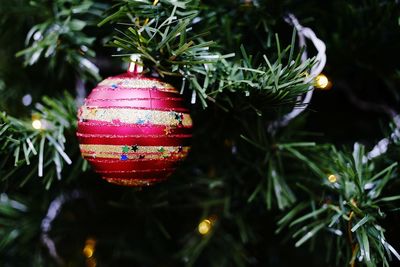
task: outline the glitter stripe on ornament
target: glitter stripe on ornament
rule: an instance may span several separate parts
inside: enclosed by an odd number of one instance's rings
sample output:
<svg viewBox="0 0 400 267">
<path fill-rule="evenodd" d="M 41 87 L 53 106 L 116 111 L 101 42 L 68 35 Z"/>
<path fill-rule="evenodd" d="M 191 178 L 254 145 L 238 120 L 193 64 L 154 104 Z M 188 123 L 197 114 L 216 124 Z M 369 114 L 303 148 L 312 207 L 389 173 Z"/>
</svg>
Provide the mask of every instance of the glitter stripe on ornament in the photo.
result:
<svg viewBox="0 0 400 267">
<path fill-rule="evenodd" d="M 151 79 L 141 79 L 133 78 L 127 75 L 122 75 L 114 77 L 108 78 L 98 84 L 100 86 L 108 86 L 117 85 L 118 87 L 127 88 L 139 88 L 156 89 L 160 91 L 176 93 L 178 93 L 176 89 L 171 85 L 167 83 L 161 82 L 157 80 Z"/>
<path fill-rule="evenodd" d="M 125 161 L 128 160 L 138 160 L 142 161 L 144 160 L 148 160 L 167 159 L 165 158 L 171 159 L 178 160 L 182 159 L 186 157 L 189 151 L 173 152 L 166 152 L 168 151 L 160 152 L 147 153 L 143 152 L 99 152 L 83 150 L 81 149 L 82 156 L 86 158 L 107 159 L 116 159 Z"/>
<path fill-rule="evenodd" d="M 85 106 L 80 107 L 80 119 L 84 121 L 87 120 L 91 120 L 103 122 L 127 123 L 146 124 L 154 124 L 161 125 L 192 127 L 192 121 L 189 113 L 180 113 L 172 111 L 165 111 L 149 110 L 133 108 L 93 108 Z"/>
<path fill-rule="evenodd" d="M 120 135 L 84 134 L 78 132 L 77 134 L 80 144 L 100 144 L 123 145 L 130 143 L 137 144 L 143 146 L 186 146 L 190 144 L 192 135 L 191 134 L 169 135 L 168 136 L 162 135 L 149 135 L 145 137 L 138 135 Z"/>
<path fill-rule="evenodd" d="M 81 144 L 80 147 L 82 155 L 87 158 L 100 158 L 124 160 L 130 160 L 134 159 L 142 161 L 152 159 L 171 159 L 178 160 L 182 159 L 186 157 L 189 151 L 190 147 L 174 146 L 151 146 L 125 145 L 121 146 L 107 145 L 89 145 Z"/>
<path fill-rule="evenodd" d="M 95 122 L 97 123 L 89 122 L 78 122 L 78 132 L 88 134 L 106 134 L 115 135 L 115 133 L 126 135 L 147 135 L 164 135 L 191 134 L 193 128 L 181 127 L 175 127 L 155 125 L 126 124 L 113 124 L 101 122 Z"/>
<path fill-rule="evenodd" d="M 183 153 L 185 152 L 179 153 L 144 153 L 140 154 L 136 153 L 127 153 L 123 154 L 119 153 L 108 153 L 104 152 L 98 153 L 81 151 L 83 157 L 84 156 L 86 159 L 91 158 L 108 159 L 129 160 L 140 160 L 147 159 L 156 160 L 168 158 L 176 160 L 184 159 L 187 155 L 189 153 Z"/>
<path fill-rule="evenodd" d="M 135 144 L 129 145 L 120 146 L 110 145 L 96 145 L 80 144 L 80 148 L 82 152 L 107 153 L 126 153 L 131 152 L 138 153 L 160 153 L 167 152 L 165 153 L 184 152 L 188 152 L 190 148 L 189 146 L 184 147 L 176 146 L 139 146 Z"/>
<path fill-rule="evenodd" d="M 124 186 L 149 186 L 163 181 L 167 179 L 132 179 L 126 178 L 128 179 L 118 178 L 102 178 L 104 179 L 108 182 L 114 184 Z"/>
<path fill-rule="evenodd" d="M 101 99 L 88 99 L 85 103 L 87 107 L 92 108 L 130 108 L 134 107 L 136 109 L 147 109 L 165 111 L 170 111 L 172 110 L 176 112 L 190 112 L 185 106 L 183 101 L 174 99 L 171 100 L 165 99 L 160 100 L 156 99 L 121 99 L 117 100 Z"/>
</svg>

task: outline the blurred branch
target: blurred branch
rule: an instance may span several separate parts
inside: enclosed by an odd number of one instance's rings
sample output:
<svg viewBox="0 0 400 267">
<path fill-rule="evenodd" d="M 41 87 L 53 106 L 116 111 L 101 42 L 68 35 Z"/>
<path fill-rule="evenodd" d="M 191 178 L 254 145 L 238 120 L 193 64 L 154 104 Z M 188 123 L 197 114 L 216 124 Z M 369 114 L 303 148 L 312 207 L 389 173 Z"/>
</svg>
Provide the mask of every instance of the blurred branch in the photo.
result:
<svg viewBox="0 0 400 267">
<path fill-rule="evenodd" d="M 48 208 L 47 213 L 41 223 L 41 240 L 48 250 L 50 255 L 59 265 L 64 266 L 65 264 L 63 260 L 59 255 L 56 248 L 55 244 L 52 238 L 50 237 L 49 232 L 51 231 L 53 222 L 60 212 L 62 208 L 65 203 L 82 197 L 82 193 L 78 191 L 74 191 L 68 194 L 62 194 L 54 199 L 50 204 Z"/>
<path fill-rule="evenodd" d="M 295 207 L 278 222 L 280 231 L 286 226 L 296 231 L 292 236 L 298 240 L 295 246 L 300 246 L 305 242 L 314 238 L 323 231 L 340 236 L 349 231 L 351 258 L 346 260 L 352 265 L 357 258 L 368 266 L 377 266 L 382 263 L 385 267 L 389 266 L 388 259 L 394 254 L 400 261 L 400 256 L 385 239 L 383 227 L 377 222 L 385 216 L 384 210 L 390 212 L 395 206 L 396 201 L 400 200 L 400 195 L 392 196 L 385 195 L 385 190 L 396 176 L 397 162 L 378 172 L 374 172 L 374 165 L 364 162 L 365 153 L 363 145 L 355 144 L 352 156 L 332 149 L 330 158 L 334 161 L 324 163 L 321 167 L 321 171 L 326 170 L 332 175 L 328 177 L 320 177 L 322 188 L 317 188 L 318 192 L 310 195 L 310 200 L 302 203 Z M 346 246 L 346 241 L 341 238 L 337 248 L 339 250 L 341 246 Z"/>
<path fill-rule="evenodd" d="M 342 90 L 353 104 L 359 108 L 366 111 L 370 111 L 384 113 L 388 115 L 391 119 L 394 124 L 393 131 L 389 136 L 380 140 L 367 155 L 364 160 L 370 160 L 374 158 L 378 157 L 386 153 L 390 144 L 396 142 L 400 139 L 400 115 L 392 108 L 385 104 L 379 104 L 371 102 L 366 101 L 361 99 L 355 94 L 350 86 L 343 82 L 337 82 L 339 88 L 343 88 L 345 90 Z"/>
<path fill-rule="evenodd" d="M 26 48 L 16 54 L 16 56 L 23 56 L 25 59 L 25 65 L 31 65 L 35 64 L 42 58 L 46 58 L 49 62 L 49 66 L 53 67 L 64 61 L 68 62 L 77 73 L 84 77 L 95 81 L 100 79 L 99 70 L 92 62 L 95 55 L 95 51 L 91 48 L 96 38 L 88 36 L 84 29 L 89 26 L 94 26 L 107 6 L 90 0 L 78 1 L 62 0 L 58 0 L 49 5 L 47 1 L 38 1 L 30 3 L 45 16 L 39 19 L 37 23 L 31 28 L 26 37 Z M 49 12 L 42 11 L 49 9 Z"/>
</svg>

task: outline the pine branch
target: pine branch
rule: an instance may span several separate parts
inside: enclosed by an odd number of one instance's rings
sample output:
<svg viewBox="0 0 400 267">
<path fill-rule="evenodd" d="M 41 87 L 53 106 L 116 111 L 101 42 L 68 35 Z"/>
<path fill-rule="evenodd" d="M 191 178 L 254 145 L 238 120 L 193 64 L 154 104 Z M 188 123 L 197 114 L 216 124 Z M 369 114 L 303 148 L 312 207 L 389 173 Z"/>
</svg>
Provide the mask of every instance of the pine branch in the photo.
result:
<svg viewBox="0 0 400 267">
<path fill-rule="evenodd" d="M 42 58 L 47 59 L 50 67 L 59 66 L 61 62 L 68 62 L 70 66 L 78 72 L 85 78 L 90 79 L 95 81 L 100 79 L 98 68 L 90 61 L 95 58 L 95 53 L 92 47 L 96 38 L 90 36 L 83 30 L 90 26 L 94 26 L 107 6 L 90 0 L 69 2 L 57 0 L 50 5 L 45 1 L 38 1 L 32 4 L 37 11 L 41 12 L 42 17 L 38 19 L 37 24 L 33 25 L 26 37 L 26 48 L 16 53 L 17 58 L 23 56 L 25 60 L 25 65 L 31 65 L 35 64 Z"/>
<path fill-rule="evenodd" d="M 213 101 L 232 102 L 227 95 L 232 92 L 238 95 L 244 94 L 250 103 L 256 99 L 264 105 L 271 106 L 272 104 L 279 105 L 295 102 L 295 97 L 307 91 L 310 85 L 305 82 L 307 72 L 314 62 L 310 59 L 304 63 L 300 63 L 300 53 L 296 58 L 292 59 L 294 42 L 284 50 L 280 50 L 279 40 L 277 38 L 277 58 L 273 63 L 266 55 L 263 62 L 255 62 L 252 56 L 246 54 L 244 46 L 242 50 L 242 57 L 237 57 L 229 60 L 235 53 L 225 55 L 217 51 L 218 43 L 204 39 L 207 34 L 207 29 L 198 33 L 197 28 L 202 29 L 202 21 L 209 20 L 211 15 L 198 11 L 202 8 L 197 1 L 162 1 L 154 6 L 150 0 L 149 1 L 125 2 L 115 6 L 116 11 L 100 23 L 100 26 L 108 22 L 120 22 L 128 28 L 123 31 L 117 30 L 119 34 L 114 39 L 110 45 L 116 47 L 122 52 L 121 57 L 132 53 L 140 55 L 146 66 L 157 72 L 162 76 L 178 76 L 183 77 L 182 92 L 185 88 L 185 82 L 189 81 L 189 89 L 193 90 L 194 97 L 199 97 L 203 106 L 207 106 L 207 101 Z"/>
<path fill-rule="evenodd" d="M 27 120 L 19 119 L 6 115 L 4 112 L 0 114 L 0 142 L 1 152 L 4 156 L 1 165 L 8 167 L 1 170 L 2 182 L 12 178 L 16 171 L 36 161 L 35 166 L 24 179 L 20 181 L 20 185 L 24 184 L 33 177 L 36 170 L 39 177 L 44 177 L 43 181 L 48 189 L 55 178 L 61 179 L 61 173 L 65 163 L 69 164 L 73 163 L 66 153 L 65 143 L 66 143 L 65 131 L 73 132 L 76 127 L 76 108 L 74 100 L 68 93 L 65 93 L 63 99 L 56 100 L 45 97 L 43 99 L 44 105 L 40 104 L 36 105 L 37 111 L 31 116 L 36 124 L 32 125 L 32 120 Z M 45 173 L 44 169 L 54 163 L 55 170 L 50 172 Z M 14 158 L 12 166 L 10 163 L 12 156 Z"/>
<path fill-rule="evenodd" d="M 32 209 L 30 204 L 34 201 L 28 197 L 11 197 L 3 192 L 0 196 L 0 257 L 3 263 L 12 264 L 26 264 L 32 266 L 40 266 L 41 256 L 41 248 L 35 240 L 39 233 L 40 219 L 36 217 L 40 212 L 40 210 Z"/>
<path fill-rule="evenodd" d="M 287 54 L 294 45 L 294 39 L 291 44 L 282 52 L 278 50 L 277 59 L 272 64 L 265 54 L 263 57 L 264 62 L 258 64 L 253 62 L 252 56 L 248 56 L 243 46 L 242 49 L 242 58 L 239 63 L 225 63 L 221 70 L 217 67 L 214 74 L 209 82 L 211 90 L 209 95 L 214 98 L 223 93 L 220 97 L 229 103 L 236 103 L 232 108 L 243 110 L 254 110 L 258 115 L 262 115 L 263 110 L 269 110 L 273 107 L 281 105 L 293 104 L 298 96 L 308 91 L 310 84 L 305 81 L 307 72 L 314 62 L 310 59 L 301 64 L 299 53 L 294 60 Z M 227 92 L 233 92 L 236 96 L 230 96 Z M 234 98 L 241 98 L 240 103 Z"/>
<path fill-rule="evenodd" d="M 400 255 L 386 240 L 383 227 L 379 223 L 385 216 L 385 212 L 391 212 L 396 201 L 400 200 L 400 195 L 392 196 L 384 196 L 385 190 L 397 175 L 397 162 L 376 173 L 374 164 L 364 161 L 365 155 L 364 147 L 356 144 L 352 156 L 332 149 L 330 156 L 333 160 L 331 165 L 321 165 L 321 172 L 328 171 L 332 174 L 328 178 L 320 175 L 322 188 L 316 188 L 320 192 L 310 193 L 311 200 L 300 203 L 278 222 L 280 231 L 287 225 L 296 231 L 292 237 L 298 239 L 296 246 L 300 246 L 307 241 L 314 238 L 324 232 L 331 238 L 347 235 L 347 239 L 339 238 L 337 250 L 342 246 L 347 247 L 350 257 L 345 260 L 353 266 L 357 259 L 361 260 L 368 266 L 376 266 L 381 265 L 389 267 L 388 259 L 393 255 L 400 261 Z"/>
</svg>

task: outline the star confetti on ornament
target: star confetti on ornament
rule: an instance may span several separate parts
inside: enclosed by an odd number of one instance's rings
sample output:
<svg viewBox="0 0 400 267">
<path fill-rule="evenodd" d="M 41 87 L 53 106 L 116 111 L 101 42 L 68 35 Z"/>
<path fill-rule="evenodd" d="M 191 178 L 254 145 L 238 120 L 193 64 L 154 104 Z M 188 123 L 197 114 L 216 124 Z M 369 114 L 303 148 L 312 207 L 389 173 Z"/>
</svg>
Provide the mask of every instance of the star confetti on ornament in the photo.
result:
<svg viewBox="0 0 400 267">
<path fill-rule="evenodd" d="M 146 157 L 143 155 L 139 155 L 139 159 L 144 159 Z"/>
<path fill-rule="evenodd" d="M 183 151 L 183 147 L 181 146 L 178 147 L 178 152 L 182 152 Z"/>
<path fill-rule="evenodd" d="M 178 121 L 178 125 L 181 126 L 183 126 L 183 115 L 184 114 L 175 112 L 174 115 L 175 116 L 175 120 L 176 120 Z"/>
<path fill-rule="evenodd" d="M 89 109 L 89 113 L 94 116 L 95 114 L 96 116 L 97 110 L 96 108 L 91 108 L 93 109 Z"/>
<path fill-rule="evenodd" d="M 126 160 L 128 159 L 128 156 L 124 154 L 121 155 L 121 160 L 125 161 Z"/>
<path fill-rule="evenodd" d="M 139 145 L 134 145 L 130 147 L 132 148 L 131 149 L 135 152 L 139 149 L 138 146 Z"/>
<path fill-rule="evenodd" d="M 137 124 L 144 124 L 145 122 L 145 120 L 143 119 L 138 119 L 137 122 Z"/>
<path fill-rule="evenodd" d="M 171 133 L 171 127 L 170 126 L 166 126 L 164 129 L 165 134 L 167 135 Z"/>
<path fill-rule="evenodd" d="M 122 152 L 127 153 L 129 152 L 129 147 L 125 145 L 125 146 L 122 147 Z"/>
<path fill-rule="evenodd" d="M 111 85 L 112 89 L 116 89 L 118 86 L 119 85 L 113 84 Z"/>
<path fill-rule="evenodd" d="M 157 150 L 160 152 L 164 152 L 166 150 L 162 147 L 161 147 Z"/>
</svg>

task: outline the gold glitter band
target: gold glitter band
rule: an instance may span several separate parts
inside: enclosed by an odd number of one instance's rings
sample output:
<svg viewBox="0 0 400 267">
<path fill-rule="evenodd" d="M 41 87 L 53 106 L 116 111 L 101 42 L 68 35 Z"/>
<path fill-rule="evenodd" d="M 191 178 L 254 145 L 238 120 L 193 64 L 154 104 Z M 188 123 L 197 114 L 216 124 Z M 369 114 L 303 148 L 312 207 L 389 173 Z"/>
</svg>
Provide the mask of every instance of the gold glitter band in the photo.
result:
<svg viewBox="0 0 400 267">
<path fill-rule="evenodd" d="M 81 144 L 80 147 L 83 156 L 87 158 L 98 158 L 117 159 L 121 159 L 122 156 L 124 160 L 131 160 L 142 159 L 147 160 L 151 159 L 155 160 L 162 159 L 174 159 L 178 160 L 182 159 L 186 157 L 191 147 L 169 146 L 127 146 L 103 145 L 95 145 Z"/>
<path fill-rule="evenodd" d="M 126 153 L 128 154 L 121 154 L 125 156 L 123 160 L 163 160 L 167 159 L 172 160 L 177 160 L 184 159 L 187 155 L 187 153 L 178 153 L 180 154 L 175 153 L 171 154 L 172 153 L 167 153 L 149 154 L 141 155 Z M 82 156 L 86 158 L 92 158 L 117 159 L 121 159 L 121 155 L 102 153 L 99 154 L 82 152 Z"/>
<path fill-rule="evenodd" d="M 98 154 L 103 153 L 122 153 L 133 152 L 138 154 L 145 153 L 170 152 L 168 153 L 188 152 L 190 148 L 189 146 L 180 147 L 178 146 L 133 146 L 133 149 L 132 146 L 114 145 L 106 145 L 84 144 L 80 144 L 81 151 L 94 152 Z"/>
<path fill-rule="evenodd" d="M 80 118 L 83 120 L 94 120 L 98 121 L 123 123 L 142 124 L 147 124 L 164 125 L 178 127 L 178 126 L 191 127 L 192 125 L 192 121 L 190 115 L 187 113 L 183 113 L 171 111 L 147 110 L 143 109 L 123 108 L 96 108 L 92 107 L 82 106 L 81 109 L 81 114 Z"/>
<path fill-rule="evenodd" d="M 105 178 L 103 177 L 107 182 L 118 185 L 127 186 L 149 186 L 162 181 L 165 179 L 129 179 L 111 178 Z"/>
<path fill-rule="evenodd" d="M 114 85 L 121 88 L 130 88 L 134 89 L 139 88 L 143 89 L 148 88 L 152 88 L 165 92 L 178 93 L 178 91 L 171 85 L 167 83 L 161 82 L 156 80 L 148 79 L 126 78 L 108 78 L 99 83 L 99 86 L 112 86 Z"/>
</svg>

